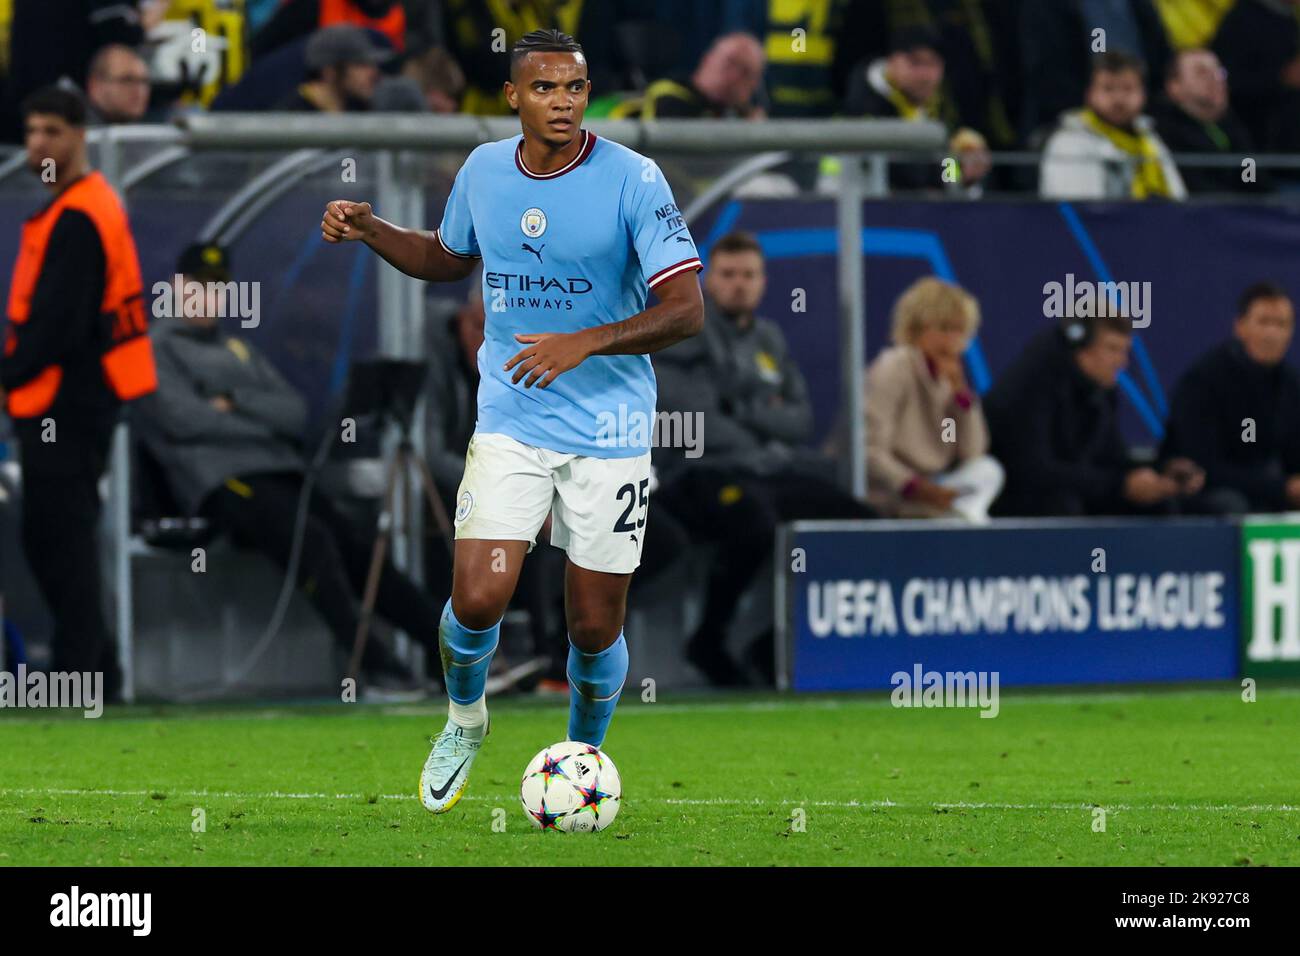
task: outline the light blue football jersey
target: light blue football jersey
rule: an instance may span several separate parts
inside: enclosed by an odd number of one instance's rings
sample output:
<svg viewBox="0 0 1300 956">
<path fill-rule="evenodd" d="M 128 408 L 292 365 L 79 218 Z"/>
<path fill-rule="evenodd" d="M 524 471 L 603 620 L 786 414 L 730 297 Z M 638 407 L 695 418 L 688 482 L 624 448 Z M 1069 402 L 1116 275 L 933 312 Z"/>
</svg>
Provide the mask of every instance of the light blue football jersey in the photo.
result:
<svg viewBox="0 0 1300 956">
<path fill-rule="evenodd" d="M 702 268 L 696 247 L 663 174 L 654 162 L 623 146 L 583 130 L 581 151 L 567 166 L 543 176 L 527 170 L 522 157 L 522 136 L 483 145 L 473 150 L 456 177 L 437 236 L 449 254 L 482 258 L 485 340 L 478 353 L 479 381 L 477 432 L 506 434 L 526 444 L 559 452 L 603 458 L 635 457 L 649 451 L 656 399 L 655 379 L 649 355 L 595 355 L 558 377 L 545 389 L 514 384 L 502 366 L 522 348 L 514 334 L 573 331 L 626 319 L 645 309 L 648 290 L 675 276 Z"/>
</svg>

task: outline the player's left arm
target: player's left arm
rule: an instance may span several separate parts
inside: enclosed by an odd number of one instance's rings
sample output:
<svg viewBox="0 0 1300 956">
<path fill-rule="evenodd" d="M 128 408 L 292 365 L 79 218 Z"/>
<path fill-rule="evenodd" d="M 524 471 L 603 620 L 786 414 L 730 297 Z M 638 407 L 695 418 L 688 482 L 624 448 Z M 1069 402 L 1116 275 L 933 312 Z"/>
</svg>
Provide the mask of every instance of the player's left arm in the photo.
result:
<svg viewBox="0 0 1300 956">
<path fill-rule="evenodd" d="M 692 270 L 667 279 L 655 288 L 659 304 L 625 320 L 582 330 L 598 342 L 591 355 L 642 354 L 658 351 L 698 334 L 704 327 L 704 305 L 696 272 Z"/>
<path fill-rule="evenodd" d="M 654 287 L 659 303 L 623 321 L 595 326 L 570 333 L 516 334 L 515 339 L 526 346 L 504 365 L 506 372 L 514 369 L 513 382 L 545 388 L 560 374 L 573 368 L 592 355 L 644 354 L 661 350 L 699 333 L 704 325 L 704 305 L 698 280 L 693 270 L 669 278 Z"/>
</svg>

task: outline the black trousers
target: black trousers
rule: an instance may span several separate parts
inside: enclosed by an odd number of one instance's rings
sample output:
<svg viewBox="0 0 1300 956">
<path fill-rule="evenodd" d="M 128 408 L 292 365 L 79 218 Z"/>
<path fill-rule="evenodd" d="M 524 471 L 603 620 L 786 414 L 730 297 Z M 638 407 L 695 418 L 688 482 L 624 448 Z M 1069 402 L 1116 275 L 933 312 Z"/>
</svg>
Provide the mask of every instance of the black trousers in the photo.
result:
<svg viewBox="0 0 1300 956">
<path fill-rule="evenodd" d="M 354 644 L 360 605 L 371 558 L 374 537 L 364 534 L 326 495 L 313 488 L 309 504 L 296 582 L 326 622 L 336 642 L 349 653 Z M 282 568 L 288 567 L 303 476 L 293 472 L 239 476 L 208 495 L 200 509 L 216 528 L 229 534 L 237 545 L 262 552 Z M 391 624 L 397 625 L 431 652 L 431 668 L 438 668 L 437 637 L 441 607 L 386 557 L 381 573 L 375 611 Z M 377 641 L 367 641 L 366 666 L 375 662 Z"/>
<path fill-rule="evenodd" d="M 103 671 L 108 696 L 115 696 L 120 680 L 115 649 L 104 620 L 98 526 L 101 510 L 98 483 L 104 473 L 112 437 L 112 421 L 78 430 L 60 419 L 52 442 L 43 442 L 38 424 L 25 422 L 17 430 L 22 459 L 23 503 L 21 535 L 26 559 L 54 621 L 51 669 L 55 671 Z"/>
<path fill-rule="evenodd" d="M 652 498 L 652 506 L 671 513 L 691 537 L 717 544 L 717 553 L 709 573 L 705 610 L 697 639 L 720 645 L 724 641 L 739 601 L 772 552 L 777 524 L 794 520 L 875 518 L 875 511 L 827 480 L 802 474 L 752 476 L 705 468 L 690 468 L 660 488 Z"/>
<path fill-rule="evenodd" d="M 1119 494 L 1103 497 L 1086 497 L 1078 492 L 1066 489 L 1057 488 L 1031 492 L 1013 492 L 1001 494 L 990 511 L 994 517 L 1060 517 L 1115 516 L 1157 517 L 1174 515 L 1179 512 L 1178 502 L 1173 499 L 1151 505 L 1140 505 L 1132 503 Z"/>
</svg>

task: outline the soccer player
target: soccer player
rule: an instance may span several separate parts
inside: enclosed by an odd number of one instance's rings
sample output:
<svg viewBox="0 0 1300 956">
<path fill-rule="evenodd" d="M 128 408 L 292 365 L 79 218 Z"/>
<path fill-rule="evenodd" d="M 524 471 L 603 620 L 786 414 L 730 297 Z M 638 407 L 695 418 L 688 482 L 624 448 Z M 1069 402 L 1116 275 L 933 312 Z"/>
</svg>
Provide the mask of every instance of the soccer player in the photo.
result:
<svg viewBox="0 0 1300 956">
<path fill-rule="evenodd" d="M 651 160 L 581 128 L 590 90 L 585 57 L 575 39 L 554 29 L 528 33 L 512 49 L 506 99 L 519 114 L 523 135 L 474 149 L 455 179 L 440 228 L 432 233 L 401 228 L 376 217 L 368 203 L 339 200 L 328 203 L 321 226 L 325 241 L 362 241 L 403 274 L 430 281 L 462 280 L 482 258 L 486 329 L 479 355 L 478 416 L 457 498 L 453 590 L 441 618 L 439 637 L 450 717 L 435 739 L 420 780 L 423 804 L 432 813 L 444 812 L 459 800 L 489 725 L 484 695 L 487 672 L 523 560 L 550 513 L 552 544 L 566 551 L 565 604 L 570 646 L 567 669 L 570 688 L 569 739 L 601 745 L 625 679 L 628 659 L 623 627 L 627 589 L 644 544 L 656 389 L 649 354 L 697 334 L 704 323 L 697 250 L 662 173 Z M 646 308 L 647 290 L 655 291 L 658 303 Z"/>
</svg>

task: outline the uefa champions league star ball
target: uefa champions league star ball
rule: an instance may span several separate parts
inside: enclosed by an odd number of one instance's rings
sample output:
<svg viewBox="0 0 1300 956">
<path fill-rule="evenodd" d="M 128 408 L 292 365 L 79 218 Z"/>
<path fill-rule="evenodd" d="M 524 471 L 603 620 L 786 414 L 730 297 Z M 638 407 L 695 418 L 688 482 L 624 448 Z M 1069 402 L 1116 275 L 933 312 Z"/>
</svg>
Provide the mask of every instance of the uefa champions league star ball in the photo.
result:
<svg viewBox="0 0 1300 956">
<path fill-rule="evenodd" d="M 621 800 L 621 778 L 613 761 L 597 747 L 577 741 L 563 741 L 543 749 L 529 763 L 523 775 L 521 786 L 521 799 L 524 811 L 536 828 L 568 832 L 589 832 L 604 829 L 612 823 L 618 812 Z"/>
</svg>

